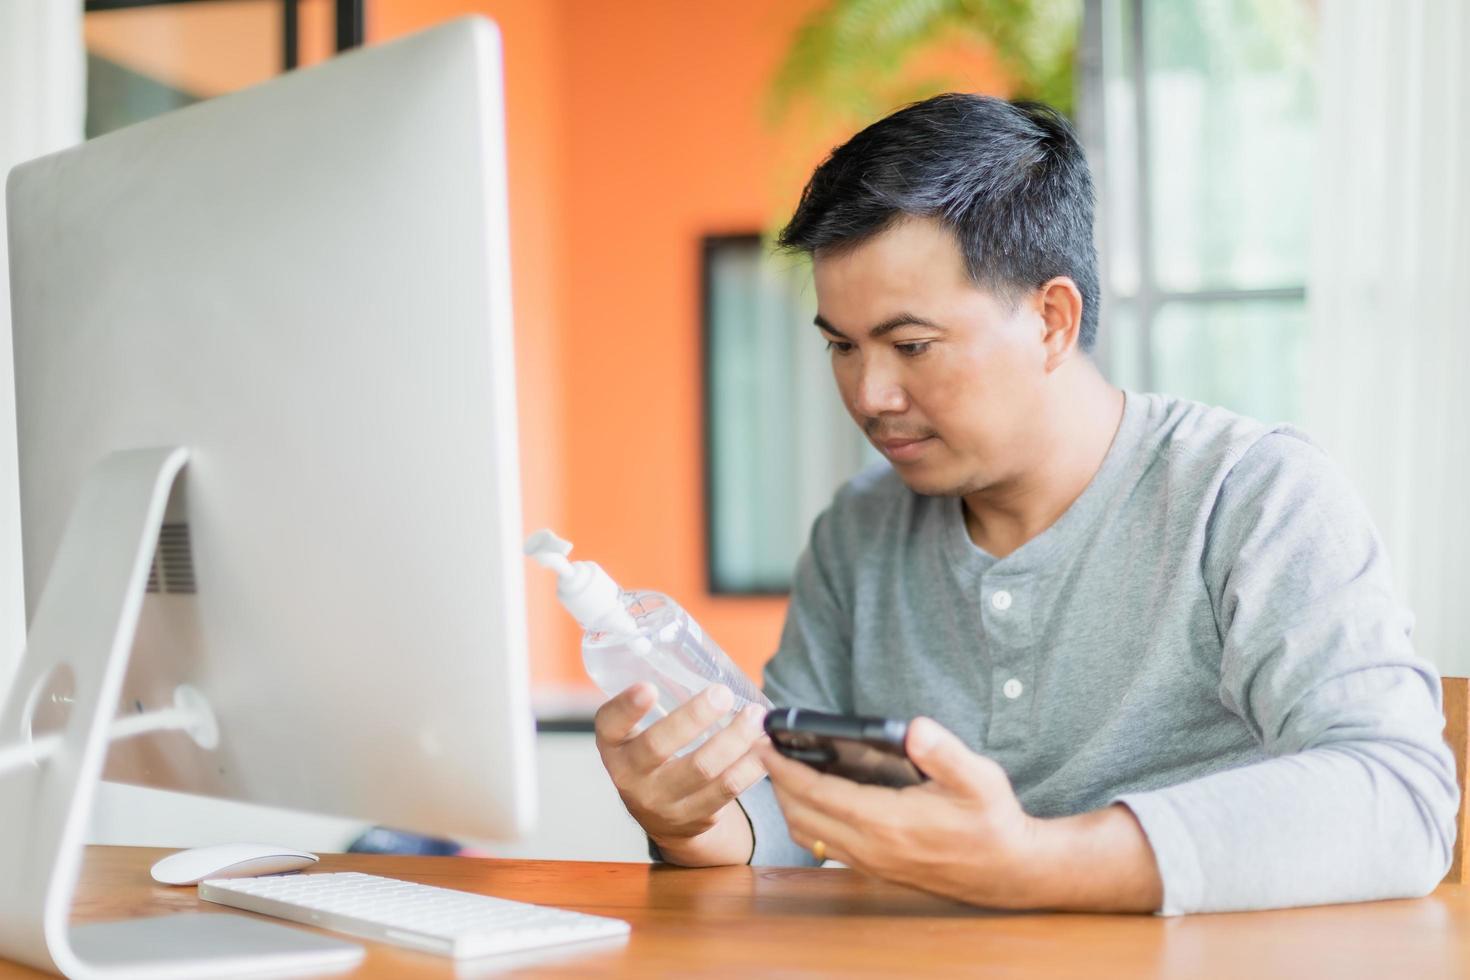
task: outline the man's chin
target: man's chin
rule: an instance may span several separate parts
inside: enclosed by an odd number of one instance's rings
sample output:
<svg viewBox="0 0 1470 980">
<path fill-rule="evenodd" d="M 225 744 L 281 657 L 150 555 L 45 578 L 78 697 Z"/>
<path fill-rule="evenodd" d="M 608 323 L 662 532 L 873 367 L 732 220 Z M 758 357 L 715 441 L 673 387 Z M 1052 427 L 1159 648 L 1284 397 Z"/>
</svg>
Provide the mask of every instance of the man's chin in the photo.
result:
<svg viewBox="0 0 1470 980">
<path fill-rule="evenodd" d="M 946 472 L 945 468 L 936 466 L 891 464 L 894 471 L 910 490 L 921 495 L 937 497 L 959 497 L 969 493 L 970 482 L 954 473 Z"/>
</svg>

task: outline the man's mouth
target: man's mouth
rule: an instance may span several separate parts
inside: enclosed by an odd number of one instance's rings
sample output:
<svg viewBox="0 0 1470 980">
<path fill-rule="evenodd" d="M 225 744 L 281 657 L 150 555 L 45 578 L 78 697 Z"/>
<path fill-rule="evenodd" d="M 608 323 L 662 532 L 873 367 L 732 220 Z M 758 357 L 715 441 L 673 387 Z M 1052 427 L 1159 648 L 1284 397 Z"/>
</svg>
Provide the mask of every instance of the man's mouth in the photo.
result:
<svg viewBox="0 0 1470 980">
<path fill-rule="evenodd" d="M 921 437 L 891 438 L 875 440 L 877 446 L 890 460 L 902 462 L 912 460 L 923 454 L 935 440 L 933 436 Z"/>
</svg>

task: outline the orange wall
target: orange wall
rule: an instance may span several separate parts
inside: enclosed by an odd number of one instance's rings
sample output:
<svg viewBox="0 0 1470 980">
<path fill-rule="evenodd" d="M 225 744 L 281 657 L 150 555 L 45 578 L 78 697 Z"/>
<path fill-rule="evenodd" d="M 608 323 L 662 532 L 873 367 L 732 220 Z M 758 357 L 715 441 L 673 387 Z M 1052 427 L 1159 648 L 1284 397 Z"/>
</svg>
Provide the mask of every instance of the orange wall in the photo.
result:
<svg viewBox="0 0 1470 980">
<path fill-rule="evenodd" d="M 774 650 L 786 602 L 778 599 L 716 599 L 707 595 L 704 577 L 697 246 L 703 233 L 761 229 L 774 213 L 768 163 L 777 147 L 760 120 L 763 87 L 792 30 L 814 0 L 627 0 L 379 0 L 369 5 L 368 40 L 375 43 L 468 12 L 484 13 L 499 23 L 505 47 L 513 260 L 527 529 L 551 523 L 574 541 L 577 555 L 599 561 L 626 587 L 652 587 L 676 596 L 752 675 Z M 529 568 L 534 677 L 542 684 L 585 685 L 574 629 L 555 601 L 549 576 Z"/>
<path fill-rule="evenodd" d="M 811 169 L 845 130 L 824 141 L 820 132 L 772 128 L 765 113 L 767 88 L 800 23 L 825 0 L 568 0 L 565 33 L 566 146 L 563 297 L 566 430 L 567 528 L 578 547 L 604 564 L 625 587 L 650 587 L 674 595 L 752 677 L 775 650 L 787 604 L 785 599 L 714 597 L 706 592 L 698 245 L 705 234 L 763 230 L 787 218 Z M 972 90 L 1001 91 L 1005 85 L 985 51 L 973 44 L 943 45 L 915 67 L 931 78 L 941 71 Z M 811 378 L 837 396 L 830 377 Z"/>
<path fill-rule="evenodd" d="M 780 206 L 771 173 L 780 148 L 761 118 L 764 89 L 798 22 L 814 3 L 788 0 L 629 0 L 619 3 L 573 2 L 566 35 L 567 144 L 565 321 L 568 489 L 568 529 L 585 554 L 596 557 L 627 587 L 649 587 L 670 593 L 754 676 L 776 647 L 786 602 L 769 598 L 713 598 L 706 593 L 703 497 L 698 243 L 704 234 L 760 230 Z"/>
<path fill-rule="evenodd" d="M 771 598 L 715 598 L 706 592 L 698 267 L 701 235 L 759 230 L 784 217 L 825 144 L 813 132 L 776 134 L 763 120 L 765 89 L 798 24 L 821 0 L 371 0 L 368 41 L 379 41 L 471 11 L 496 19 L 504 36 L 514 279 L 527 529 L 549 524 L 574 541 L 577 556 L 598 560 L 626 588 L 656 588 L 677 598 L 749 673 L 756 677 L 777 643 L 787 602 Z M 541 685 L 586 686 L 573 625 L 555 602 L 551 576 L 528 567 L 534 679 Z M 993 88 L 993 72 L 975 63 L 975 88 Z"/>
<path fill-rule="evenodd" d="M 706 593 L 698 265 L 701 235 L 765 229 L 786 215 L 812 165 L 834 139 L 801 122 L 774 133 L 764 119 L 765 89 L 799 22 L 825 0 L 368 0 L 367 39 L 374 44 L 473 12 L 496 20 L 503 38 L 525 530 L 551 525 L 575 541 L 576 555 L 600 561 L 626 588 L 655 588 L 676 597 L 753 677 L 775 648 L 786 602 L 770 598 L 715 598 Z M 205 93 L 234 89 L 275 72 L 278 16 L 239 0 L 204 5 L 87 16 L 88 42 L 167 80 L 184 80 Z M 590 686 L 580 665 L 577 630 L 556 601 L 552 576 L 527 568 L 533 677 L 543 690 L 557 685 Z M 985 53 L 961 44 L 923 58 L 926 73 L 939 66 L 977 89 L 997 89 Z M 302 0 L 302 63 L 329 56 L 331 5 L 326 0 Z"/>
</svg>

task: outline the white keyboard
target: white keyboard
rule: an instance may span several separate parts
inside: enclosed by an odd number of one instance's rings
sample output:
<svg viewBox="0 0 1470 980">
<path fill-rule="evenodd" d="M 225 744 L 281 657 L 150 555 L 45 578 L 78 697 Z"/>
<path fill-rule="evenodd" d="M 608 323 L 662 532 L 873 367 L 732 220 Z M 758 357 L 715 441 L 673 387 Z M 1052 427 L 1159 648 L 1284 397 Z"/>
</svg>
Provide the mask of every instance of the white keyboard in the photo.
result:
<svg viewBox="0 0 1470 980">
<path fill-rule="evenodd" d="M 631 927 L 623 921 L 360 873 L 343 872 L 280 875 L 251 878 L 205 880 L 198 885 L 199 897 L 208 901 L 391 944 L 458 958 L 475 957 L 627 935 Z"/>
</svg>

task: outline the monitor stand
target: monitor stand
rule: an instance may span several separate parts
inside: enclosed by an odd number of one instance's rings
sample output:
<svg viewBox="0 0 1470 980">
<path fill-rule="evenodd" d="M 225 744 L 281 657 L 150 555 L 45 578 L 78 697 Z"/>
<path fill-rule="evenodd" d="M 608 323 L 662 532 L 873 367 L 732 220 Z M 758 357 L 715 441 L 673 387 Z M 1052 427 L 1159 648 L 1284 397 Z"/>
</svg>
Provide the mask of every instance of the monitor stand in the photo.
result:
<svg viewBox="0 0 1470 980">
<path fill-rule="evenodd" d="M 153 555 L 170 492 L 189 457 L 185 448 L 122 451 L 107 456 L 85 477 L 31 624 L 27 647 L 0 716 L 0 745 L 47 743 L 52 749 L 34 763 L 0 769 L 0 953 L 0 957 L 73 978 L 193 978 L 330 971 L 354 966 L 363 956 L 362 946 L 235 914 L 211 912 L 72 926 L 68 922 L 90 815 L 130 654 Z"/>
</svg>

